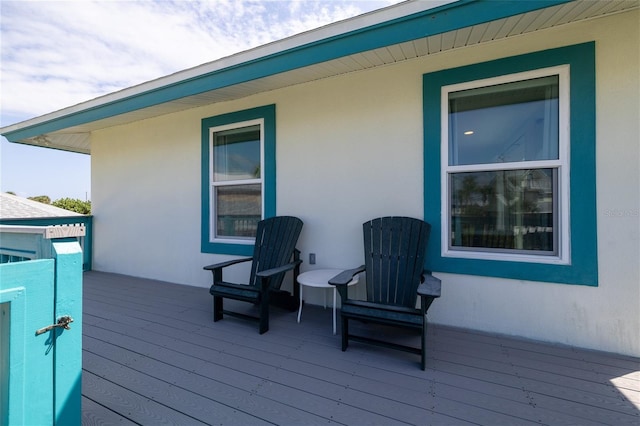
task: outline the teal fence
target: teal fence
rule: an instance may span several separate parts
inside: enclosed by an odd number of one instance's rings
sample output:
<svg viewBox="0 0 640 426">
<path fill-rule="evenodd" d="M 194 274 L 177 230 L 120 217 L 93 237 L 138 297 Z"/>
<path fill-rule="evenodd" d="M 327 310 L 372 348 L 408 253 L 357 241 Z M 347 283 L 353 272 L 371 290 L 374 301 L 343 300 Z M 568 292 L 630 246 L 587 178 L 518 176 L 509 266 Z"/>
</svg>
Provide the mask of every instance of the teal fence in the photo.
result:
<svg viewBox="0 0 640 426">
<path fill-rule="evenodd" d="M 85 216 L 53 217 L 49 218 L 32 218 L 10 219 L 0 219 L 0 225 L 36 226 L 61 226 L 65 225 L 72 226 L 85 226 L 85 236 L 76 237 L 82 249 L 83 255 L 83 271 L 90 271 L 92 268 L 92 255 L 93 233 L 93 216 L 87 215 Z M 1 258 L 0 263 L 6 263 L 12 260 L 7 258 Z M 1 249 L 1 240 L 0 247 Z"/>
</svg>

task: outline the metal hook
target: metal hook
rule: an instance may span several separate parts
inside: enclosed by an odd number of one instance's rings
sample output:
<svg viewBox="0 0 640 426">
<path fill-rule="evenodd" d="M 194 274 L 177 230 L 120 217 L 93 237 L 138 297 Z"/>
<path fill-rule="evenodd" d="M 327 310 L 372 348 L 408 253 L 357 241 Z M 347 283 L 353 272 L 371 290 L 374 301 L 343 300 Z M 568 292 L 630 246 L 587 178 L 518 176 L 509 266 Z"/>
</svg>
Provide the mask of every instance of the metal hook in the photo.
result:
<svg viewBox="0 0 640 426">
<path fill-rule="evenodd" d="M 69 330 L 70 328 L 69 324 L 74 321 L 72 317 L 71 317 L 67 315 L 59 318 L 56 324 L 50 325 L 36 330 L 35 335 L 37 336 L 41 334 L 43 334 L 54 329 L 55 328 L 60 327 L 64 329 Z"/>
</svg>

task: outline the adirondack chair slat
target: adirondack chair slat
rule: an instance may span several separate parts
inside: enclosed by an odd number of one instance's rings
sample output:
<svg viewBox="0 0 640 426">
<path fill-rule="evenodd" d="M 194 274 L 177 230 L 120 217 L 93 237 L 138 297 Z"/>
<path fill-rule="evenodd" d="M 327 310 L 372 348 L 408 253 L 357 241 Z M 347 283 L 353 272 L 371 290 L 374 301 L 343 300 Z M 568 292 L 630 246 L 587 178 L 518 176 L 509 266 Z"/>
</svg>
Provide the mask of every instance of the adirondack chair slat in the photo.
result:
<svg viewBox="0 0 640 426">
<path fill-rule="evenodd" d="M 301 262 L 296 246 L 303 224 L 299 218 L 288 216 L 278 216 L 260 221 L 257 228 L 253 257 L 206 266 L 204 269 L 213 271 L 213 283 L 210 289 L 210 293 L 213 297 L 213 310 L 214 322 L 221 320 L 225 314 L 243 318 L 258 320 L 260 335 L 269 330 L 269 305 L 271 301 L 292 310 L 297 310 L 299 302 L 297 276 Z M 223 268 L 245 261 L 252 261 L 249 283 L 245 285 L 241 284 L 225 282 L 223 278 Z M 256 318 L 240 313 L 224 310 L 223 298 L 228 298 L 253 303 L 259 306 L 259 314 Z M 285 276 L 288 271 L 293 271 L 294 294 L 280 290 Z"/>
<path fill-rule="evenodd" d="M 363 267 L 353 269 L 342 273 L 330 280 L 330 284 L 336 285 L 342 300 L 341 318 L 342 324 L 342 350 L 347 350 L 349 339 L 421 354 L 421 368 L 425 370 L 426 360 L 426 341 L 427 311 L 434 299 L 440 296 L 440 280 L 427 273 L 424 269 L 427 243 L 431 226 L 422 220 L 405 217 L 385 217 L 372 220 L 363 224 L 363 236 L 365 251 L 365 263 Z M 421 347 L 417 348 L 353 334 L 349 333 L 349 321 L 358 319 L 367 322 L 419 329 L 421 333 Z M 353 276 L 364 271 L 366 275 L 366 300 L 356 300 L 349 297 L 348 283 Z M 420 308 L 415 308 L 420 297 Z"/>
</svg>

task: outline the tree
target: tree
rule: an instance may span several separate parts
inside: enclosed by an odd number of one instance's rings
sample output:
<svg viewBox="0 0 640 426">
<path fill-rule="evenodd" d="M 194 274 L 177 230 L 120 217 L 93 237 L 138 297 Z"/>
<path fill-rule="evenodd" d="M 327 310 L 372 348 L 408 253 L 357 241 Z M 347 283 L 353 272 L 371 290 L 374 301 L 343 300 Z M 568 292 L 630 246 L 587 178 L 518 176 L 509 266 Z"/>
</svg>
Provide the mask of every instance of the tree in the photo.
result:
<svg viewBox="0 0 640 426">
<path fill-rule="evenodd" d="M 42 203 L 47 204 L 51 204 L 51 200 L 49 196 L 45 195 L 39 195 L 41 196 L 28 197 L 28 199 Z"/>
<path fill-rule="evenodd" d="M 62 198 L 57 200 L 52 203 L 53 206 L 72 211 L 82 214 L 91 214 L 91 201 L 83 201 L 79 199 L 66 198 Z"/>
</svg>

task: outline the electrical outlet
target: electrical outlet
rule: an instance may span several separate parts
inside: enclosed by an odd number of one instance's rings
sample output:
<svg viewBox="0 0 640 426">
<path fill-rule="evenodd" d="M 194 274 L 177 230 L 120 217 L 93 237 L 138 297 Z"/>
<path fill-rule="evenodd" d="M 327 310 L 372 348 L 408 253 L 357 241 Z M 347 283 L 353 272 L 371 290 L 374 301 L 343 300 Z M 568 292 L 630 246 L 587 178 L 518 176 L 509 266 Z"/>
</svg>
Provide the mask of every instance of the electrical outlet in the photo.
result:
<svg viewBox="0 0 640 426">
<path fill-rule="evenodd" d="M 310 253 L 309 256 L 309 264 L 314 265 L 312 264 L 316 264 L 316 254 L 314 253 Z"/>
</svg>

